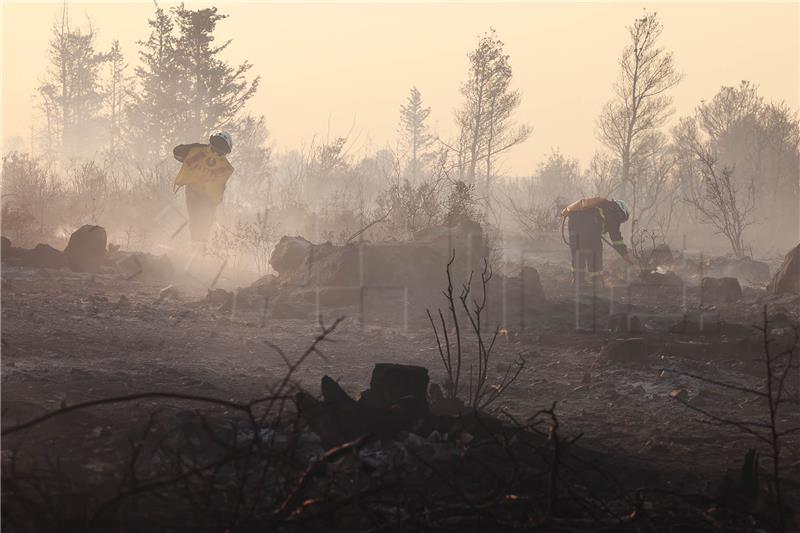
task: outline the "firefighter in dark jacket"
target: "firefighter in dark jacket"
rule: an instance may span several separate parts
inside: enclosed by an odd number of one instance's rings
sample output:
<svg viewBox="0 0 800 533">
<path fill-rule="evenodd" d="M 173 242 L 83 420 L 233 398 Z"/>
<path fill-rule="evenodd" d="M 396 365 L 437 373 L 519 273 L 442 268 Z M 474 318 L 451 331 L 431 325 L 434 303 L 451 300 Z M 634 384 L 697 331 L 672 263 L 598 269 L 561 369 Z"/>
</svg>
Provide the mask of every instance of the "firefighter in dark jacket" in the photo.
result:
<svg viewBox="0 0 800 533">
<path fill-rule="evenodd" d="M 573 282 L 580 287 L 587 278 L 590 283 L 603 286 L 603 278 L 602 235 L 607 232 L 614 249 L 630 264 L 635 264 L 628 251 L 623 239 L 620 226 L 629 219 L 629 211 L 627 206 L 622 200 L 609 200 L 599 197 L 578 200 L 564 209 L 561 214 L 567 218 L 572 262 Z"/>
<path fill-rule="evenodd" d="M 232 151 L 232 137 L 226 132 L 217 132 L 210 136 L 209 144 L 194 143 L 178 145 L 173 150 L 174 158 L 183 164 L 175 180 L 174 188 L 176 192 L 182 186 L 186 187 L 185 193 L 191 238 L 195 241 L 205 242 L 215 221 L 216 208 L 221 203 L 226 185 L 234 169 L 225 157 Z"/>
</svg>

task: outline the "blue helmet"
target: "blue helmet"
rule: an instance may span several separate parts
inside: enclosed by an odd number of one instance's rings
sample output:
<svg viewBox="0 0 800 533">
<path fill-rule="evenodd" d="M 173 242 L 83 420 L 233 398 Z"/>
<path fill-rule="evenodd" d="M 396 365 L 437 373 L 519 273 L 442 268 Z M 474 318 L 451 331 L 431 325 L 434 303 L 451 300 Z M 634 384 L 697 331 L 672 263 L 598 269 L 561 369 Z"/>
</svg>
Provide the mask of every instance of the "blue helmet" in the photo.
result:
<svg viewBox="0 0 800 533">
<path fill-rule="evenodd" d="M 630 211 L 627 205 L 624 201 L 620 200 L 614 200 L 614 202 L 620 209 L 623 212 L 624 216 L 624 221 L 628 220 L 630 216 Z"/>
</svg>

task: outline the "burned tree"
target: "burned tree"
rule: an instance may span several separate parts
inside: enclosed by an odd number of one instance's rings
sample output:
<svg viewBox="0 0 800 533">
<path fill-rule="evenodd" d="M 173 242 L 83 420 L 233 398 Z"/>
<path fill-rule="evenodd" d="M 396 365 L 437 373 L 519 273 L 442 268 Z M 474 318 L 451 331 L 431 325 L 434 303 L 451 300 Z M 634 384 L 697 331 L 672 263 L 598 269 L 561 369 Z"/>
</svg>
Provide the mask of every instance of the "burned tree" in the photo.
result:
<svg viewBox="0 0 800 533">
<path fill-rule="evenodd" d="M 468 80 L 462 84 L 461 90 L 464 100 L 461 108 L 456 111 L 456 119 L 459 130 L 458 156 L 460 178 L 474 184 L 480 176 L 479 166 L 483 165 L 485 182 L 487 189 L 496 171 L 497 158 L 502 153 L 526 140 L 532 130 L 526 125 L 514 125 L 513 114 L 521 102 L 521 93 L 511 88 L 512 72 L 509 55 L 505 53 L 504 44 L 498 37 L 495 30 L 491 30 L 480 37 L 477 47 L 469 55 Z"/>
<path fill-rule="evenodd" d="M 623 194 L 631 193 L 631 236 L 635 235 L 639 209 L 638 200 L 641 195 L 640 190 L 650 187 L 649 181 L 661 182 L 665 177 L 660 172 L 649 177 L 645 171 L 649 152 L 655 147 L 653 140 L 658 128 L 663 125 L 671 113 L 672 98 L 666 93 L 680 82 L 681 76 L 676 69 L 672 53 L 665 50 L 657 45 L 663 28 L 655 13 L 649 13 L 638 19 L 629 28 L 630 42 L 625 48 L 619 60 L 620 74 L 613 87 L 615 95 L 605 106 L 597 121 L 598 138 L 611 152 L 619 162 L 619 179 Z"/>
<path fill-rule="evenodd" d="M 411 88 L 407 103 L 400 106 L 400 121 L 399 128 L 402 140 L 408 152 L 407 174 L 410 180 L 415 181 L 419 179 L 422 168 L 432 159 L 433 155 L 429 151 L 434 141 L 433 136 L 429 133 L 426 121 L 432 109 L 424 106 L 420 92 L 415 85 Z"/>
<path fill-rule="evenodd" d="M 754 222 L 755 190 L 752 183 L 743 184 L 735 178 L 735 169 L 721 164 L 718 153 L 711 142 L 703 139 L 694 122 L 690 119 L 684 119 L 675 130 L 674 135 L 677 148 L 682 153 L 680 170 L 685 202 L 694 209 L 701 222 L 711 225 L 729 241 L 733 253 L 738 257 L 743 257 L 745 253 L 744 230 Z"/>
</svg>

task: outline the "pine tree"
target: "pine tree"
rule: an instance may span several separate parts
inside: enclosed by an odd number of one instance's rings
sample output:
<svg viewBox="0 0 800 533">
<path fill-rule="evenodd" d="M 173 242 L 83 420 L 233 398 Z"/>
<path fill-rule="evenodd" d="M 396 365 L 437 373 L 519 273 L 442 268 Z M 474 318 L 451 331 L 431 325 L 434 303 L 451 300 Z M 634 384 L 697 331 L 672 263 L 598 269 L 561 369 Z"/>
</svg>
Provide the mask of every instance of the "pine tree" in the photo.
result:
<svg viewBox="0 0 800 533">
<path fill-rule="evenodd" d="M 108 149 L 112 159 L 116 159 L 125 144 L 125 140 L 122 135 L 123 121 L 123 110 L 131 91 L 130 78 L 125 74 L 128 66 L 124 59 L 118 39 L 114 40 L 110 51 L 107 57 L 109 69 L 109 75 L 106 85 L 105 92 L 108 121 Z"/>
<path fill-rule="evenodd" d="M 70 28 L 68 7 L 65 3 L 60 22 L 54 23 L 48 56 L 49 65 L 45 80 L 37 89 L 42 100 L 41 109 L 46 114 L 47 130 L 44 137 L 50 145 L 45 147 L 46 152 L 64 157 L 88 155 L 99 147 L 102 120 L 101 115 L 103 97 L 99 69 L 106 59 L 105 55 L 95 50 L 95 33 L 90 24 L 86 30 Z"/>
<path fill-rule="evenodd" d="M 147 41 L 139 41 L 140 49 L 139 54 L 141 65 L 134 70 L 138 83 L 138 89 L 133 96 L 129 112 L 129 120 L 136 156 L 147 161 L 157 160 L 165 156 L 178 139 L 175 124 L 178 111 L 176 99 L 178 76 L 175 65 L 176 40 L 173 34 L 174 24 L 169 13 L 156 5 L 154 17 L 148 21 L 151 31 Z"/>
<path fill-rule="evenodd" d="M 259 77 L 249 83 L 244 76 L 252 66 L 247 60 L 235 68 L 219 57 L 230 44 L 230 39 L 219 46 L 214 46 L 216 23 L 228 17 L 218 13 L 215 7 L 196 10 L 190 10 L 181 5 L 172 9 L 178 32 L 176 44 L 175 67 L 179 74 L 177 97 L 181 100 L 180 114 L 177 118 L 180 134 L 190 139 L 201 139 L 217 129 L 233 128 L 245 104 L 257 91 Z"/>
<path fill-rule="evenodd" d="M 428 132 L 426 121 L 431 111 L 431 107 L 424 107 L 420 91 L 415 86 L 411 88 L 406 104 L 400 106 L 400 132 L 404 143 L 408 150 L 409 158 L 407 172 L 412 181 L 416 181 L 424 164 L 430 160 L 431 154 L 425 151 L 433 144 L 434 139 Z"/>
</svg>

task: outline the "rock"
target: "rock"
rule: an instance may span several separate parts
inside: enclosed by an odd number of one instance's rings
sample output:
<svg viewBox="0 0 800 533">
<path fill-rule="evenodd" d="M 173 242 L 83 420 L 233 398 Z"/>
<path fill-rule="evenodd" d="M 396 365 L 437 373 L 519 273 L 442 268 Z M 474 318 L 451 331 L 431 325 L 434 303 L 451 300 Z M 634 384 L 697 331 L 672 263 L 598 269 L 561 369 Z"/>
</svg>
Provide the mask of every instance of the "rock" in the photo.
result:
<svg viewBox="0 0 800 533">
<path fill-rule="evenodd" d="M 283 236 L 275 247 L 270 257 L 269 263 L 277 272 L 282 273 L 297 271 L 307 261 L 315 246 L 309 241 L 299 236 L 292 237 L 288 236 Z"/>
<path fill-rule="evenodd" d="M 770 279 L 770 270 L 768 264 L 748 257 L 737 258 L 729 257 L 719 257 L 712 259 L 709 263 L 710 274 L 715 277 L 734 277 L 738 279 L 742 282 L 751 283 L 767 283 Z"/>
<path fill-rule="evenodd" d="M 632 364 L 645 363 L 652 350 L 644 338 L 635 337 L 637 338 L 622 339 L 612 340 L 602 348 L 600 356 L 609 361 L 620 363 Z"/>
<path fill-rule="evenodd" d="M 362 393 L 359 402 L 372 407 L 385 407 L 396 403 L 403 398 L 412 397 L 424 403 L 427 410 L 427 394 L 429 379 L 427 368 L 419 366 L 388 363 L 377 363 L 374 367 L 370 384 L 370 388 Z"/>
<path fill-rule="evenodd" d="M 2 237 L 2 251 L 0 251 L 3 262 L 16 266 L 38 268 L 60 268 L 67 265 L 67 259 L 62 252 L 46 244 L 39 244 L 32 249 L 15 248 L 7 237 Z"/>
<path fill-rule="evenodd" d="M 106 251 L 107 241 L 106 231 L 103 227 L 94 225 L 85 225 L 73 232 L 70 238 L 68 244 L 64 251 L 69 266 L 73 271 L 82 272 L 98 272 L 102 266 Z"/>
<path fill-rule="evenodd" d="M 706 303 L 733 303 L 742 299 L 742 290 L 737 278 L 731 277 L 718 278 L 704 277 L 701 281 L 701 302 Z"/>
<path fill-rule="evenodd" d="M 31 250 L 23 250 L 21 256 L 24 262 L 24 266 L 28 266 L 42 268 L 60 268 L 67 265 L 67 259 L 62 252 L 46 244 L 39 244 Z"/>
<path fill-rule="evenodd" d="M 775 274 L 767 288 L 768 292 L 773 295 L 784 294 L 796 294 L 800 295 L 800 243 L 791 250 L 786 255 L 781 265 Z"/>
<path fill-rule="evenodd" d="M 108 254 L 113 254 L 119 251 L 121 247 L 120 245 L 112 243 L 109 243 L 107 249 Z"/>
<path fill-rule="evenodd" d="M 545 293 L 541 281 L 539 273 L 534 267 L 528 266 L 523 266 L 520 271 L 521 290 L 526 301 L 535 302 L 542 302 L 546 300 Z"/>
</svg>

